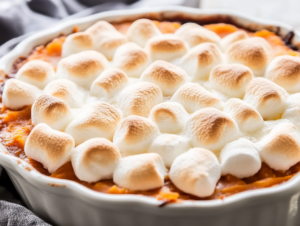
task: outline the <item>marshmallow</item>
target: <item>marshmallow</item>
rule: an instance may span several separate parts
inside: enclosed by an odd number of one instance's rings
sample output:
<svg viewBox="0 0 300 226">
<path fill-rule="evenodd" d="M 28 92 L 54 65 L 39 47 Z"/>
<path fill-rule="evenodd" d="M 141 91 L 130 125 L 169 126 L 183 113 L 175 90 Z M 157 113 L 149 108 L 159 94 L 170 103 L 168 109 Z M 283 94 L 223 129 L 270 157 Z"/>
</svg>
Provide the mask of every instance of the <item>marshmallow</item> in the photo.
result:
<svg viewBox="0 0 300 226">
<path fill-rule="evenodd" d="M 152 142 L 160 133 L 156 125 L 150 120 L 143 117 L 132 115 L 122 120 L 119 124 L 116 130 L 113 138 L 113 142 L 119 149 L 122 155 L 125 156 L 143 153 L 147 151 Z"/>
<path fill-rule="evenodd" d="M 166 174 L 166 169 L 163 162 L 161 158 L 158 154 L 154 153 L 147 153 L 138 155 L 126 157 L 121 159 L 113 175 L 113 179 L 114 183 L 124 188 L 129 189 L 134 191 L 137 190 L 144 191 L 162 187 L 164 183 L 164 178 Z"/>
<path fill-rule="evenodd" d="M 259 149 L 262 160 L 266 163 L 272 168 L 276 170 L 286 171 L 291 167 L 300 161 L 300 135 L 295 126 L 291 123 L 281 123 L 276 125 L 268 135 L 257 144 L 258 149 Z"/>
<path fill-rule="evenodd" d="M 108 63 L 105 57 L 101 54 L 95 51 L 91 50 L 90 51 L 86 51 L 71 55 L 59 61 L 57 69 L 57 73 L 60 78 L 65 78 L 70 80 L 85 88 L 89 90 L 92 83 L 100 74 L 106 68 Z"/>
<path fill-rule="evenodd" d="M 299 118 L 300 112 L 300 93 L 299 93 L 289 96 L 289 98 L 287 100 L 287 107 L 282 116 L 282 119 L 287 119 L 291 121 L 299 130 L 300 128 L 300 116 Z"/>
<path fill-rule="evenodd" d="M 10 79 L 5 82 L 5 84 L 2 96 L 2 101 L 3 105 L 10 109 L 15 110 L 19 109 L 25 106 L 32 105 L 36 98 L 40 95 L 41 91 L 37 88 L 36 87 L 18 80 L 16 79 Z"/>
<path fill-rule="evenodd" d="M 265 120 L 269 120 L 276 119 L 280 118 L 282 113 L 284 112 L 287 106 L 286 99 L 288 95 L 286 91 L 282 88 L 274 83 L 264 78 L 254 78 L 249 84 L 246 89 L 246 93 L 244 97 L 244 100 L 255 108 L 258 109 L 257 110 Z"/>
<path fill-rule="evenodd" d="M 182 58 L 181 63 L 182 68 L 187 72 L 187 74 L 191 76 L 194 81 L 197 80 L 204 80 L 208 78 L 209 74 L 213 67 L 223 62 L 223 55 L 219 48 L 213 43 L 203 43 L 199 45 L 198 45 L 193 48 Z"/>
<path fill-rule="evenodd" d="M 296 57 L 288 55 L 282 55 L 284 56 L 279 56 L 272 60 L 267 69 L 265 77 L 269 79 L 284 88 L 287 92 L 292 93 L 300 92 L 300 57 Z"/>
<path fill-rule="evenodd" d="M 133 42 L 134 42 L 142 47 L 144 47 L 149 39 L 155 36 L 161 35 L 161 33 L 155 24 L 151 20 L 147 19 L 138 19 L 131 24 L 127 31 L 126 35 L 129 40 Z"/>
<path fill-rule="evenodd" d="M 227 144 L 222 150 L 220 156 L 221 161 L 222 175 L 226 175 L 229 174 L 235 176 L 239 178 L 244 178 L 252 176 L 256 174 L 260 170 L 261 166 L 261 160 L 258 151 L 255 147 L 254 143 L 244 138 L 240 138 L 240 139 Z"/>
<path fill-rule="evenodd" d="M 71 110 L 67 104 L 63 101 L 55 97 L 48 95 L 40 95 L 35 101 L 32 106 L 31 112 L 31 116 L 32 124 L 36 125 L 40 123 L 44 123 L 51 127 L 53 129 L 63 131 L 72 120 L 73 120 L 74 116 L 73 112 Z"/>
<path fill-rule="evenodd" d="M 94 45 L 94 49 L 95 49 L 104 55 L 108 60 L 112 59 L 117 48 L 128 41 L 126 37 L 115 29 L 112 25 L 105 21 L 99 21 L 90 27 L 84 32 L 92 36 Z"/>
<path fill-rule="evenodd" d="M 202 43 L 208 42 L 217 44 L 218 46 L 221 39 L 216 33 L 215 33 L 197 24 L 193 23 L 184 23 L 175 33 L 176 35 L 182 39 L 188 44 L 190 48 L 192 48 Z"/>
<path fill-rule="evenodd" d="M 44 123 L 41 123 L 36 126 L 33 129 L 30 133 L 26 141 L 24 149 L 26 156 L 35 160 L 43 164 L 44 168 L 48 170 L 51 173 L 53 173 L 63 165 L 68 162 L 69 162 L 71 157 L 71 153 L 74 148 L 74 142 L 73 138 L 69 135 L 59 131 L 54 130 Z"/>
<path fill-rule="evenodd" d="M 169 168 L 170 168 L 173 162 L 176 158 L 178 156 L 182 154 L 190 149 L 190 145 L 189 144 L 188 139 L 178 135 L 172 134 L 162 134 L 156 138 L 152 143 L 149 148 L 149 152 L 159 154 L 164 162 L 165 166 Z"/>
<path fill-rule="evenodd" d="M 189 115 L 181 104 L 174 102 L 163 102 L 163 103 L 156 105 L 151 111 L 149 117 L 151 120 L 155 122 L 159 129 L 161 133 L 180 133 L 183 128 Z"/>
<path fill-rule="evenodd" d="M 120 158 L 120 154 L 117 147 L 113 143 L 106 139 L 102 138 L 94 138 L 89 140 L 88 140 L 76 147 L 72 153 L 72 164 L 75 174 L 81 181 L 85 181 L 90 183 L 95 182 L 102 180 L 108 179 L 112 179 L 113 173 L 119 162 Z"/>
<path fill-rule="evenodd" d="M 76 145 L 80 144 L 89 139 L 98 137 L 102 137 L 107 139 L 112 140 L 115 130 L 118 124 L 121 119 L 121 115 L 118 109 L 106 103 L 102 102 L 95 102 L 85 107 L 87 108 L 73 120 L 68 126 L 65 131 L 67 133 L 71 135 L 74 139 Z"/>
<path fill-rule="evenodd" d="M 221 40 L 221 47 L 223 51 L 226 51 L 230 45 L 237 41 L 242 40 L 248 38 L 248 36 L 246 32 L 242 30 L 241 30 L 234 32 L 228 35 Z"/>
<path fill-rule="evenodd" d="M 179 88 L 176 93 L 172 96 L 171 101 L 180 103 L 189 113 L 192 113 L 200 109 L 207 107 L 211 107 L 220 108 L 221 106 L 221 102 L 219 98 L 215 96 L 200 85 L 196 83 L 187 83 Z"/>
<path fill-rule="evenodd" d="M 223 146 L 239 137 L 239 130 L 234 122 L 231 118 L 221 111 L 213 108 L 206 108 L 195 112 L 196 113 L 192 114 L 186 124 L 184 131 L 185 135 L 191 139 L 193 146 L 206 148 L 213 151 L 217 151 L 224 147 Z"/>
<path fill-rule="evenodd" d="M 55 79 L 56 75 L 54 69 L 51 64 L 41 60 L 31 60 L 26 63 L 21 67 L 17 73 L 16 78 L 17 79 L 26 83 L 36 86 L 41 89 L 42 89 L 50 82 Z"/>
<path fill-rule="evenodd" d="M 131 115 L 137 115 L 147 117 L 153 107 L 163 101 L 163 98 L 161 90 L 155 85 L 151 83 L 147 82 L 139 82 L 141 83 L 136 83 L 126 88 L 121 92 L 120 92 L 118 100 L 119 106 L 123 111 L 123 113 L 125 117 Z"/>
<path fill-rule="evenodd" d="M 188 48 L 186 44 L 181 39 L 174 35 L 168 34 L 163 34 L 165 35 L 156 36 L 149 39 L 145 47 L 146 51 L 148 52 L 151 57 L 153 61 L 158 60 L 172 61 L 173 60 L 177 58 L 181 57 L 186 53 Z"/>
<path fill-rule="evenodd" d="M 194 148 L 181 155 L 176 158 L 171 167 L 169 174 L 170 179 L 175 185 L 178 188 L 184 192 L 190 194 L 200 197 L 207 197 L 213 194 L 217 183 L 221 176 L 221 168 L 217 158 L 213 153 L 208 150 L 201 148 Z"/>
<path fill-rule="evenodd" d="M 84 51 L 93 49 L 93 39 L 91 35 L 87 33 L 81 32 L 76 32 L 78 33 L 71 34 L 67 36 L 64 43 L 63 42 L 62 51 L 62 57 L 66 57 L 70 55 L 78 53 Z"/>
<path fill-rule="evenodd" d="M 149 58 L 147 54 L 141 47 L 136 44 L 132 42 L 130 42 L 124 44 L 117 49 L 114 56 L 113 61 L 114 66 L 122 70 L 130 77 L 140 77 L 145 68 L 148 66 L 149 62 Z"/>
<path fill-rule="evenodd" d="M 53 81 L 46 86 L 44 90 L 44 94 L 51 95 L 62 100 L 68 104 L 71 108 L 77 108 L 82 107 L 85 97 L 85 93 L 83 89 L 76 84 L 66 79 L 58 79 Z"/>
<path fill-rule="evenodd" d="M 230 117 L 234 119 L 240 130 L 246 133 L 252 133 L 260 129 L 264 126 L 264 122 L 262 117 L 257 110 L 252 107 L 252 106 L 241 100 L 236 98 L 232 98 L 227 101 L 223 107 L 223 112 L 228 113 Z"/>
<path fill-rule="evenodd" d="M 176 90 L 185 83 L 188 79 L 186 72 L 179 67 L 169 63 L 168 62 L 159 60 L 160 61 L 156 61 L 149 66 L 143 73 L 140 80 L 155 83 L 162 91 L 165 96 L 173 95 Z"/>
<path fill-rule="evenodd" d="M 226 53 L 228 63 L 239 63 L 249 67 L 253 71 L 254 75 L 259 76 L 263 76 L 265 72 L 266 67 L 268 64 L 272 56 L 272 48 L 268 42 L 264 39 L 260 37 L 254 37 L 248 38 L 243 40 L 237 41 L 230 45 L 227 50 Z"/>
<path fill-rule="evenodd" d="M 253 77 L 252 71 L 247 67 L 243 65 L 239 64 L 221 64 L 213 68 L 210 74 L 209 79 L 211 86 L 211 88 L 216 90 L 227 96 L 232 97 L 243 98 L 245 93 L 246 86 L 249 84 Z"/>
<path fill-rule="evenodd" d="M 93 83 L 90 90 L 92 94 L 98 97 L 103 97 L 110 98 L 114 96 L 120 91 L 127 85 L 129 80 L 128 79 L 127 75 L 122 71 L 120 69 L 110 68 L 111 69 L 107 69 L 100 74 L 100 75 Z"/>
</svg>

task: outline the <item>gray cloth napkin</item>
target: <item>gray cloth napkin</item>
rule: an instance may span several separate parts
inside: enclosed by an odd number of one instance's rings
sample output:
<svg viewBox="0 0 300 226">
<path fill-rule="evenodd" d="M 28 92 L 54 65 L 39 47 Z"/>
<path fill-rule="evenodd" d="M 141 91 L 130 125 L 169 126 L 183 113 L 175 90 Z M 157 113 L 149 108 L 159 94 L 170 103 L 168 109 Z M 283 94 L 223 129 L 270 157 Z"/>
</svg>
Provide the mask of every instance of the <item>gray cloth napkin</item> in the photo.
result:
<svg viewBox="0 0 300 226">
<path fill-rule="evenodd" d="M 168 5 L 182 5 L 192 7 L 199 7 L 199 0 L 115 0 L 26 0 L 0 0 L 0 57 L 4 55 L 14 48 L 18 43 L 33 33 L 50 27 L 62 21 L 86 16 L 96 13 L 111 10 L 117 10 L 127 8 L 138 8 Z M 25 208 L 23 203 L 13 186 L 6 172 L 0 167 L 0 226 L 15 226 L 19 225 L 25 226 L 29 225 L 34 226 L 38 225 L 40 226 L 49 225 Z"/>
</svg>

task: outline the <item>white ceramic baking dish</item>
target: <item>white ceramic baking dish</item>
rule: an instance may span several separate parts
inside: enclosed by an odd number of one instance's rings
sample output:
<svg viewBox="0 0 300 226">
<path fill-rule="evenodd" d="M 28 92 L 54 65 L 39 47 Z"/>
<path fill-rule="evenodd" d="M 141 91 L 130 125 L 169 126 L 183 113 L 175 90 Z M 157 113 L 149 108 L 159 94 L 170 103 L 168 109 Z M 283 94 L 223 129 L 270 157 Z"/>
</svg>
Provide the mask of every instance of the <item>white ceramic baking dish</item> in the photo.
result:
<svg viewBox="0 0 300 226">
<path fill-rule="evenodd" d="M 298 210 L 298 203 L 300 192 L 300 175 L 296 176 L 286 183 L 274 187 L 240 193 L 222 200 L 202 201 L 188 201 L 177 204 L 172 204 L 160 207 L 161 202 L 155 199 L 136 195 L 113 195 L 98 193 L 72 181 L 55 179 L 42 175 L 25 162 L 8 154 L 5 148 L 0 143 L 0 164 L 5 168 L 23 199 L 32 211 L 45 220 L 56 225 L 74 225 L 131 226 L 135 225 L 150 226 L 154 225 L 159 226 L 165 225 L 172 226 L 186 225 L 191 226 L 197 225 L 212 226 L 293 226 L 300 225 L 300 214 Z M 293 29 L 287 25 L 259 19 L 224 10 L 211 10 L 211 11 L 181 7 L 162 7 L 164 8 L 125 10 L 101 13 L 84 18 L 62 22 L 61 24 L 36 34 L 23 41 L 12 51 L 0 60 L 0 68 L 8 73 L 16 59 L 21 55 L 25 56 L 36 46 L 44 44 L 63 33 L 70 34 L 74 26 L 78 26 L 79 30 L 83 30 L 99 20 L 106 20 L 110 22 L 127 21 L 143 17 L 161 20 L 175 20 L 218 22 L 231 22 L 253 30 L 268 29 L 276 32 L 282 36 L 286 36 Z M 295 32 L 295 36 L 290 42 L 295 45 L 300 41 L 299 33 Z"/>
</svg>

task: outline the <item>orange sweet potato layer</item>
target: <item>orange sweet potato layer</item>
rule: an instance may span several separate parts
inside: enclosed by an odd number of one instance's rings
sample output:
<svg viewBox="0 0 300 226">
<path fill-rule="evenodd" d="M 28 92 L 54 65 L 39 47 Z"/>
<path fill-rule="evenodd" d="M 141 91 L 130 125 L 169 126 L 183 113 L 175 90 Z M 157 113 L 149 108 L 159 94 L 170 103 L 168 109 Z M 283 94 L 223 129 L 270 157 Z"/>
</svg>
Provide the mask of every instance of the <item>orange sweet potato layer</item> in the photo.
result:
<svg viewBox="0 0 300 226">
<path fill-rule="evenodd" d="M 115 185 L 112 180 L 107 180 L 94 183 L 89 183 L 81 181 L 75 176 L 71 163 L 67 163 L 51 175 L 44 169 L 43 165 L 36 161 L 27 157 L 24 151 L 24 146 L 26 139 L 33 127 L 31 121 L 30 106 L 18 111 L 12 111 L 0 105 L 0 138 L 2 143 L 7 149 L 10 154 L 20 158 L 30 164 L 41 173 L 52 177 L 75 181 L 93 190 L 100 192 L 114 194 L 133 194 L 149 196 L 166 201 L 164 203 L 179 202 L 186 200 L 202 200 L 221 199 L 243 191 L 265 188 L 274 186 L 283 183 L 287 181 L 300 171 L 300 162 L 285 172 L 279 172 L 272 169 L 264 163 L 258 173 L 252 177 L 241 180 L 231 175 L 222 176 L 217 185 L 213 195 L 204 199 L 199 198 L 182 192 L 166 177 L 164 187 L 148 191 L 132 191 Z M 51 63 L 55 69 L 58 62 L 61 58 L 61 53 L 62 45 L 66 37 L 62 35 L 46 45 L 39 46 L 34 49 L 29 56 L 20 58 L 14 65 L 14 74 L 24 64 L 28 61 L 35 59 L 40 59 Z M 295 55 L 299 55 L 299 52 L 294 51 L 284 45 L 282 38 L 269 31 L 264 30 L 253 33 L 248 32 L 249 36 L 257 36 L 265 38 L 271 45 L 275 55 L 281 55 L 286 54 Z M 220 37 L 224 37 L 229 34 L 240 29 L 230 24 L 212 24 L 203 26 L 217 33 Z M 162 22 L 154 21 L 162 33 L 174 33 L 182 24 L 173 22 Z M 131 23 L 112 24 L 121 32 L 125 34 Z M 6 75 L 5 79 L 0 82 L 0 94 L 2 91 L 5 81 L 14 75 Z M 74 32 L 79 32 L 75 26 Z"/>
</svg>

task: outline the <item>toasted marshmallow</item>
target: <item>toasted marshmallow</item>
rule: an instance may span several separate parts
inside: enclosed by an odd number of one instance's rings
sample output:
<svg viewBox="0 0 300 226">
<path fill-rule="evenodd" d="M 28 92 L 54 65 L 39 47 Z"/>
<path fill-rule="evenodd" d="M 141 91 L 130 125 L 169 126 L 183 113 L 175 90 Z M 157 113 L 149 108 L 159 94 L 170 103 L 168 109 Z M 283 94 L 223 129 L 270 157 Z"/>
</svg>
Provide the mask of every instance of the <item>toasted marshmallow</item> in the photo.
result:
<svg viewBox="0 0 300 226">
<path fill-rule="evenodd" d="M 172 61 L 173 60 L 177 58 L 181 57 L 186 53 L 188 48 L 184 41 L 181 40 L 181 39 L 174 35 L 168 34 L 163 34 L 165 35 L 156 36 L 149 39 L 145 47 L 152 59 L 153 61 L 158 60 Z"/>
<path fill-rule="evenodd" d="M 144 47 L 149 39 L 155 36 L 161 35 L 161 33 L 157 27 L 151 20 L 147 19 L 138 19 L 131 24 L 127 31 L 126 35 L 129 40 L 133 42 L 134 42 L 142 47 Z"/>
<path fill-rule="evenodd" d="M 161 133 L 180 133 L 183 128 L 189 116 L 189 115 L 181 104 L 174 102 L 163 102 L 163 103 L 156 105 L 151 111 L 149 117 L 151 120 L 155 122 L 159 129 Z"/>
<path fill-rule="evenodd" d="M 208 150 L 201 148 L 194 148 L 181 155 L 176 158 L 171 167 L 169 174 L 170 179 L 175 185 L 178 188 L 184 192 L 200 197 L 207 197 L 213 194 L 217 183 L 221 176 L 221 168 L 217 158 L 213 153 Z"/>
<path fill-rule="evenodd" d="M 170 168 L 173 162 L 176 158 L 178 156 L 182 154 L 190 149 L 190 147 L 188 139 L 178 135 L 172 134 L 162 134 L 159 136 L 154 140 L 149 148 L 149 152 L 159 154 L 164 162 L 165 166 L 169 168 Z"/>
<path fill-rule="evenodd" d="M 66 57 L 70 55 L 78 53 L 84 51 L 93 49 L 93 40 L 92 36 L 89 33 L 79 32 L 77 33 L 76 33 L 68 35 L 63 44 L 62 49 L 62 57 Z"/>
<path fill-rule="evenodd" d="M 118 124 L 121 119 L 121 115 L 117 108 L 106 103 L 102 102 L 95 102 L 85 107 L 87 108 L 73 120 L 68 126 L 65 131 L 67 133 L 71 135 L 74 139 L 76 145 L 80 144 L 91 138 L 102 137 L 107 139 L 112 140 L 115 130 Z"/>
<path fill-rule="evenodd" d="M 131 115 L 137 115 L 147 117 L 153 107 L 163 101 L 163 96 L 161 90 L 154 84 L 147 82 L 139 82 L 141 83 L 136 83 L 126 88 L 119 94 L 119 98 L 118 102 L 120 107 L 123 111 L 123 113 L 125 117 Z"/>
<path fill-rule="evenodd" d="M 25 106 L 32 105 L 36 98 L 40 95 L 41 91 L 39 89 L 32 85 L 23 82 L 16 79 L 10 79 L 5 82 L 5 84 L 2 96 L 2 101 L 5 106 L 10 109 L 15 110 L 19 109 Z"/>
<path fill-rule="evenodd" d="M 243 64 L 251 69 L 256 76 L 263 76 L 265 72 L 266 67 L 268 64 L 272 56 L 272 49 L 269 43 L 264 39 L 260 37 L 253 37 L 249 38 L 235 42 L 229 46 L 226 52 L 227 59 L 228 63 L 239 63 Z"/>
<path fill-rule="evenodd" d="M 234 119 L 240 130 L 246 133 L 252 133 L 260 129 L 264 126 L 264 122 L 262 117 L 257 110 L 250 105 L 243 101 L 239 99 L 235 98 L 231 98 L 224 104 L 223 109 L 224 112 L 229 114 L 230 117 Z"/>
<path fill-rule="evenodd" d="M 41 89 L 42 89 L 50 82 L 55 79 L 56 75 L 54 69 L 51 64 L 41 60 L 31 60 L 24 64 L 19 70 L 16 76 L 16 80 L 17 79 L 30 84 L 36 86 Z"/>
<path fill-rule="evenodd" d="M 44 94 L 51 95 L 62 100 L 68 104 L 71 108 L 77 108 L 82 107 L 85 98 L 85 94 L 83 89 L 76 84 L 66 79 L 59 79 L 53 81 L 46 86 L 44 90 Z"/>
<path fill-rule="evenodd" d="M 128 41 L 126 37 L 115 29 L 112 25 L 105 21 L 100 21 L 88 28 L 85 32 L 86 33 L 91 34 L 92 38 L 93 38 L 94 48 L 95 49 L 104 55 L 107 59 L 111 60 L 112 59 L 117 48 Z"/>
<path fill-rule="evenodd" d="M 63 101 L 55 97 L 48 95 L 40 95 L 35 101 L 32 106 L 31 112 L 31 116 L 32 124 L 36 125 L 40 123 L 45 123 L 53 129 L 63 131 L 67 126 L 74 118 L 74 114 L 73 113 L 67 104 Z"/>
<path fill-rule="evenodd" d="M 107 61 L 105 57 L 101 54 L 95 51 L 91 50 L 90 51 L 86 51 L 71 55 L 59 61 L 57 69 L 57 73 L 60 78 L 65 78 L 70 80 L 87 89 L 89 89 L 93 81 L 100 75 L 102 71 L 104 71 L 107 66 Z"/>
<path fill-rule="evenodd" d="M 215 96 L 200 85 L 196 83 L 187 83 L 179 88 L 176 93 L 172 96 L 171 101 L 177 102 L 181 104 L 189 113 L 192 113 L 200 109 L 207 107 L 211 107 L 220 108 L 221 106 L 221 102 L 219 98 Z"/>
<path fill-rule="evenodd" d="M 103 97 L 110 98 L 114 96 L 125 87 L 128 83 L 128 78 L 126 74 L 121 70 L 120 69 L 110 68 L 111 69 L 107 69 L 100 74 L 100 75 L 93 83 L 90 90 L 92 94 L 98 97 Z"/>
<path fill-rule="evenodd" d="M 221 111 L 213 108 L 206 108 L 198 111 L 191 115 L 188 121 L 184 130 L 185 135 L 190 138 L 193 146 L 206 148 L 213 151 L 217 151 L 224 147 L 227 143 L 233 141 L 239 137 L 239 132 L 238 128 L 234 122 L 231 118 Z"/>
<path fill-rule="evenodd" d="M 299 131 L 300 129 L 300 116 L 299 118 L 300 112 L 300 93 L 296 93 L 298 94 L 294 94 L 288 97 L 287 102 L 287 107 L 282 116 L 282 119 L 287 119 L 291 121 L 298 129 Z"/>
<path fill-rule="evenodd" d="M 115 132 L 113 139 L 114 144 L 118 147 L 122 155 L 125 156 L 143 153 L 147 151 L 152 142 L 160 133 L 157 127 L 151 120 L 138 116 L 132 115 L 122 120 L 119 124 Z"/>
<path fill-rule="evenodd" d="M 118 48 L 114 55 L 113 62 L 114 66 L 122 70 L 130 77 L 140 77 L 145 68 L 147 67 L 149 63 L 149 59 L 148 55 L 141 47 L 136 44 L 132 42 L 130 42 L 124 44 Z"/>
<path fill-rule="evenodd" d="M 125 188 L 132 190 L 149 190 L 157 188 L 162 187 L 164 183 L 164 178 L 166 174 L 166 169 L 163 162 L 161 158 L 158 154 L 154 153 L 146 153 L 143 154 L 121 158 L 119 163 L 113 174 L 113 181 L 118 185 Z"/>
<path fill-rule="evenodd" d="M 221 47 L 223 51 L 226 51 L 230 45 L 234 43 L 235 42 L 248 38 L 248 36 L 246 32 L 242 30 L 241 30 L 234 32 L 228 35 L 221 40 Z"/>
<path fill-rule="evenodd" d="M 275 126 L 269 134 L 257 144 L 258 149 L 259 149 L 262 160 L 268 164 L 272 168 L 276 170 L 286 171 L 291 167 L 300 161 L 300 135 L 298 131 L 295 126 L 291 123 L 282 123 Z"/>
<path fill-rule="evenodd" d="M 258 110 L 262 117 L 266 120 L 278 119 L 285 110 L 287 106 L 286 101 L 288 94 L 284 89 L 270 81 L 264 78 L 254 78 L 247 87 L 245 97 L 244 95 L 244 100 Z"/>
<path fill-rule="evenodd" d="M 182 39 L 188 44 L 190 48 L 192 48 L 202 43 L 208 42 L 213 43 L 219 45 L 221 39 L 216 33 L 209 30 L 197 24 L 193 23 L 187 23 L 183 25 L 175 32 L 176 35 Z"/>
<path fill-rule="evenodd" d="M 223 55 L 219 48 L 213 43 L 203 43 L 193 48 L 182 58 L 181 63 L 182 68 L 187 72 L 187 74 L 191 76 L 194 81 L 196 80 L 200 80 L 207 79 L 212 68 L 217 65 L 223 63 Z"/>
<path fill-rule="evenodd" d="M 214 67 L 211 72 L 209 77 L 210 85 L 211 83 L 211 88 L 216 90 L 226 95 L 227 96 L 232 97 L 243 98 L 245 93 L 246 86 L 249 84 L 253 77 L 252 70 L 247 67 L 243 65 L 239 64 L 222 64 Z"/>
<path fill-rule="evenodd" d="M 113 173 L 118 164 L 121 157 L 117 147 L 113 143 L 106 139 L 102 138 L 93 138 L 83 143 L 76 147 L 72 153 L 72 164 L 75 174 L 81 181 L 85 181 L 90 183 L 95 182 L 106 179 L 112 179 Z"/>
<path fill-rule="evenodd" d="M 222 175 L 226 175 L 229 174 L 235 176 L 239 178 L 244 178 L 252 176 L 256 174 L 260 170 L 261 166 L 261 161 L 258 150 L 255 147 L 254 143 L 245 138 L 241 138 L 228 144 L 222 149 L 220 156 L 221 161 Z"/>
<path fill-rule="evenodd" d="M 282 55 L 284 56 L 279 56 L 272 60 L 267 69 L 265 77 L 269 79 L 284 88 L 287 92 L 292 93 L 300 92 L 300 57 L 296 57 L 288 55 Z"/>
<path fill-rule="evenodd" d="M 163 94 L 167 96 L 175 94 L 173 93 L 188 80 L 188 77 L 185 71 L 181 69 L 181 68 L 169 63 L 168 62 L 159 60 L 160 61 L 156 61 L 149 66 L 143 73 L 141 77 L 141 80 L 151 82 L 155 84 L 162 90 Z"/>
<path fill-rule="evenodd" d="M 48 170 L 50 173 L 54 173 L 56 170 L 69 161 L 71 157 L 71 153 L 74 148 L 74 142 L 73 138 L 69 135 L 59 131 L 54 130 L 44 123 L 41 123 L 36 126 L 33 129 L 30 133 L 26 141 L 24 149 L 26 156 L 35 160 L 43 164 L 44 168 Z"/>
</svg>

